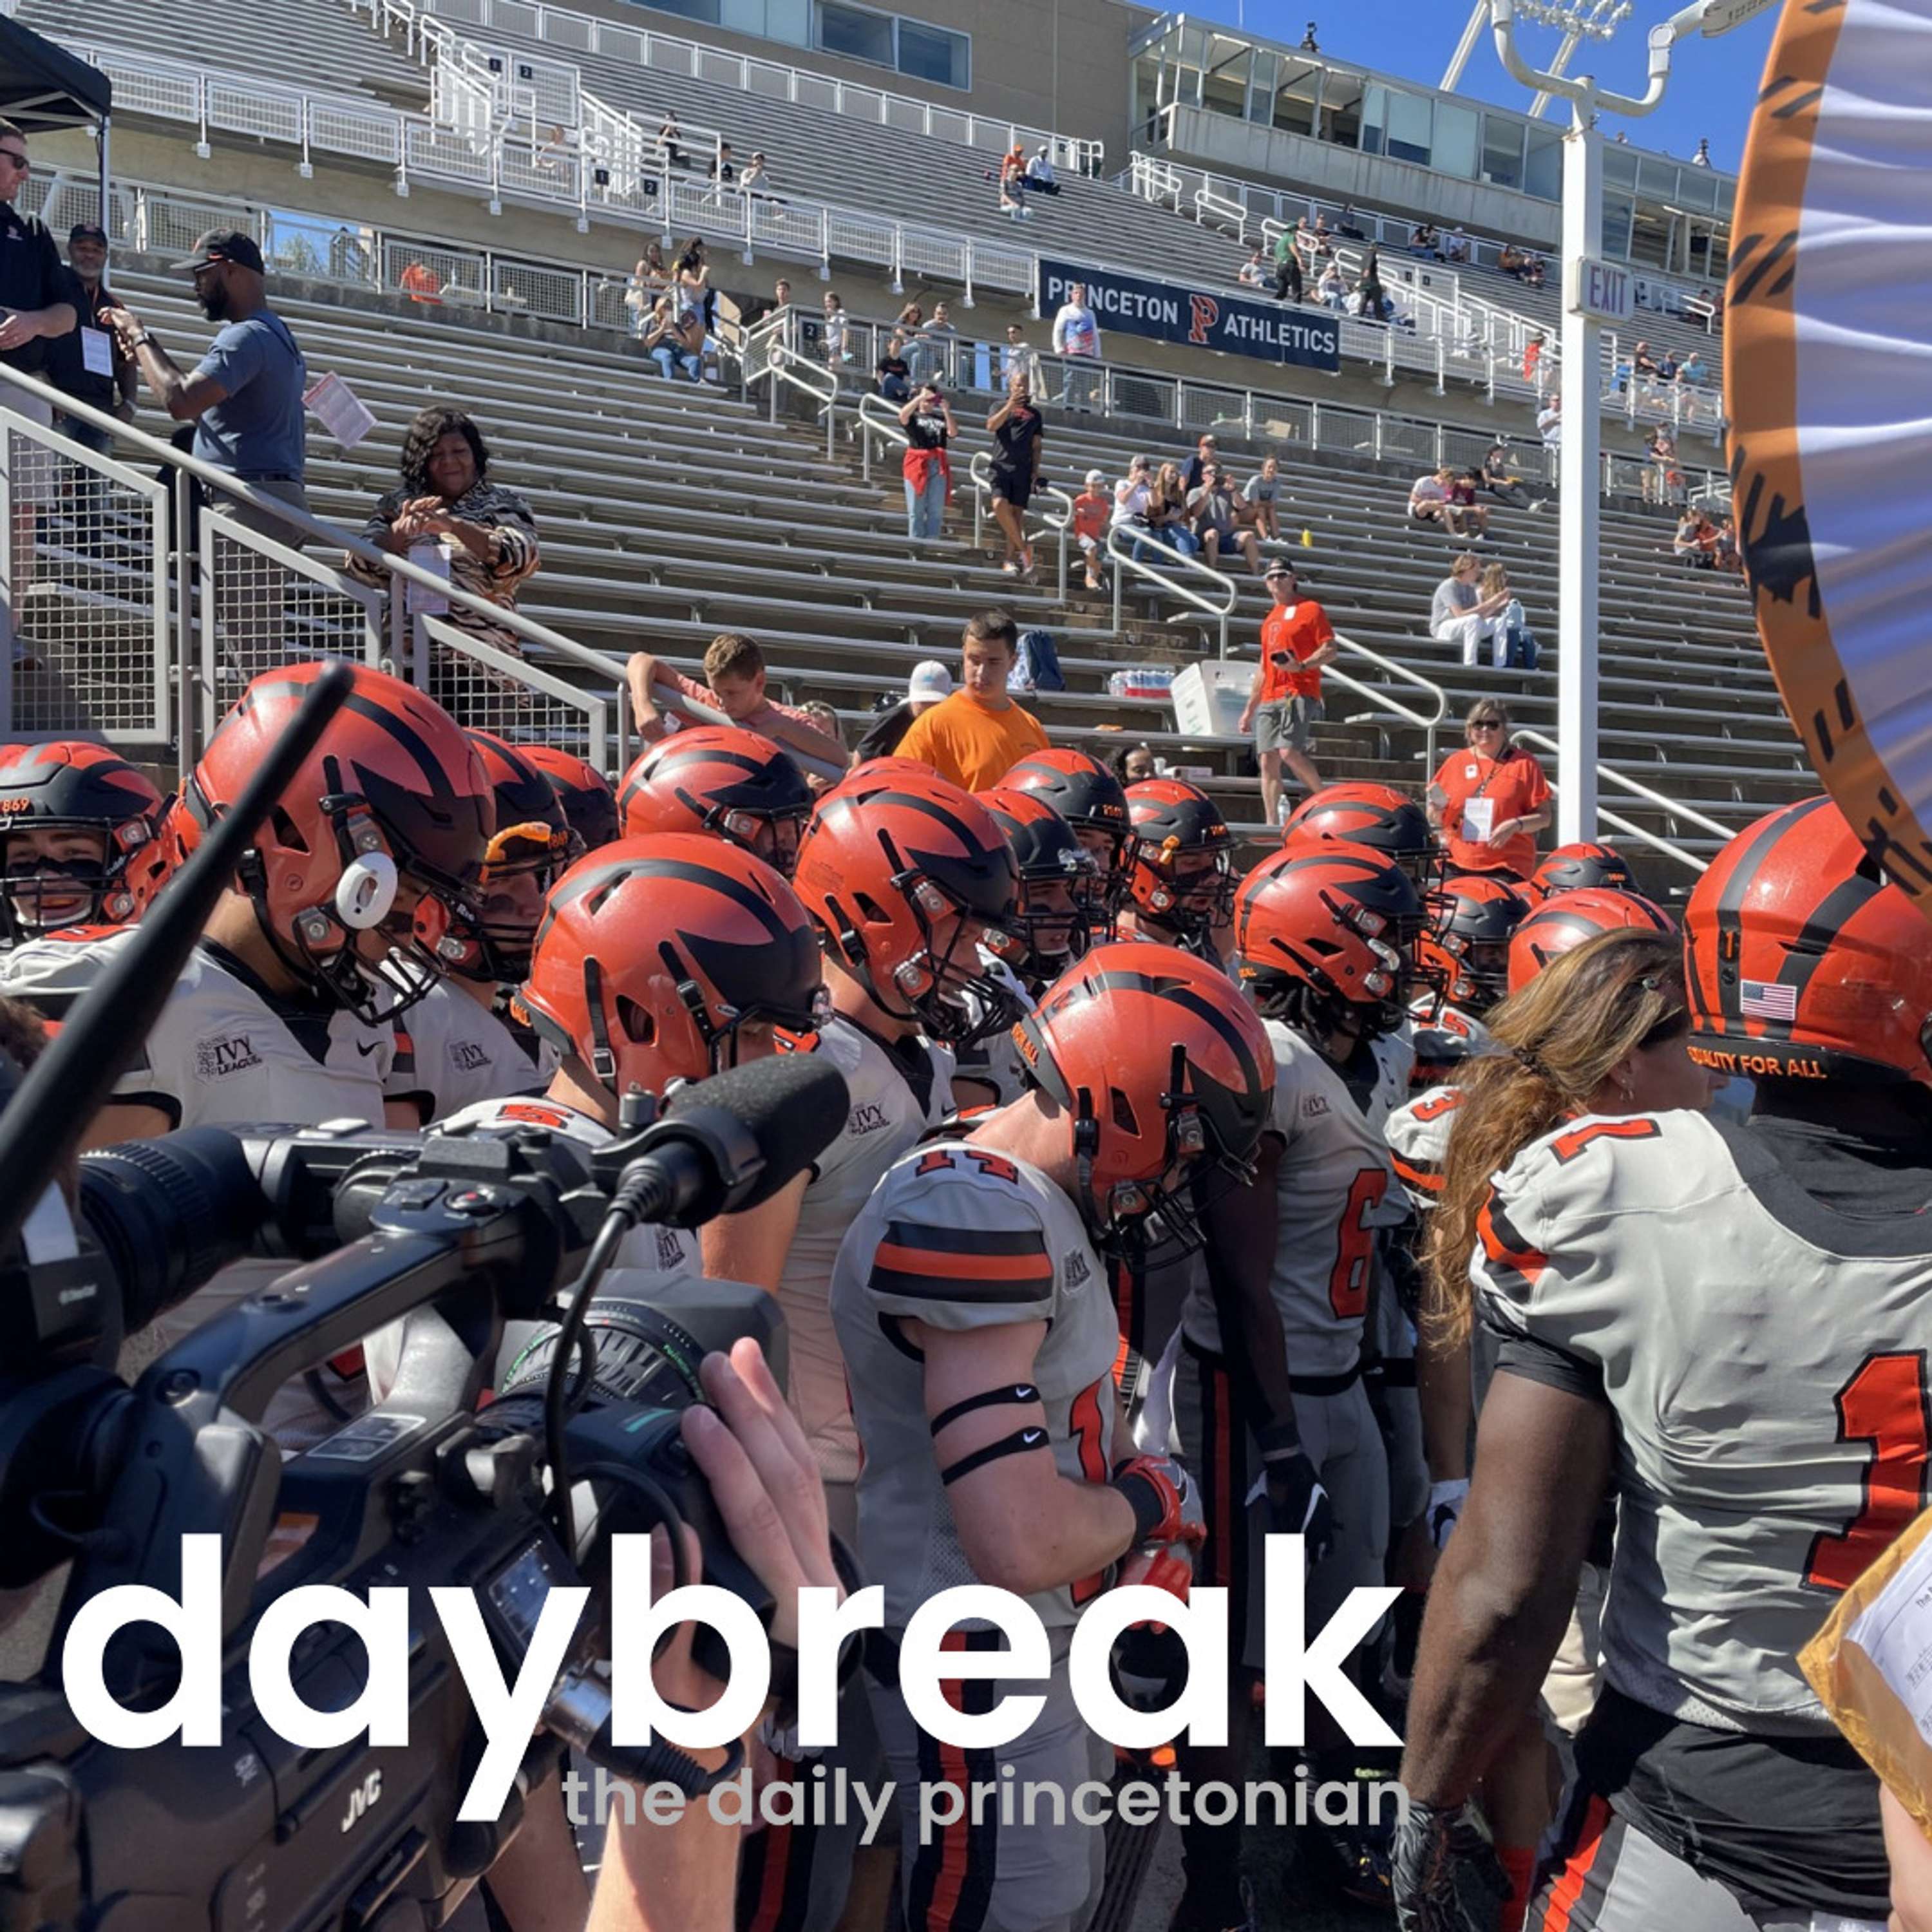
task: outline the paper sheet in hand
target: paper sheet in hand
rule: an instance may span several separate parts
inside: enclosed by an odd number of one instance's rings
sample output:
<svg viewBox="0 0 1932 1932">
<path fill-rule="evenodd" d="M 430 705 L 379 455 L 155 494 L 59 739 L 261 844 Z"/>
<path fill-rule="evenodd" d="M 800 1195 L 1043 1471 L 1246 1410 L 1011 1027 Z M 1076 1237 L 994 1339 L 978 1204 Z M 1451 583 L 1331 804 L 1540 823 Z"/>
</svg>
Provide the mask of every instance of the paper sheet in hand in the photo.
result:
<svg viewBox="0 0 1932 1932">
<path fill-rule="evenodd" d="M 448 583 L 451 576 L 448 554 L 442 542 L 424 541 L 412 543 L 407 554 L 410 562 Z M 447 616 L 450 608 L 448 596 L 409 580 L 406 586 L 406 608 L 410 615 Z"/>
<path fill-rule="evenodd" d="M 339 375 L 330 371 L 304 394 L 305 405 L 342 449 L 352 448 L 376 427 L 376 418 Z"/>
<path fill-rule="evenodd" d="M 112 340 L 107 330 L 82 325 L 79 330 L 85 373 L 100 377 L 111 378 L 114 373 Z"/>
<path fill-rule="evenodd" d="M 1476 796 L 1465 801 L 1462 808 L 1461 837 L 1466 842 L 1485 844 L 1492 840 L 1495 823 L 1496 803 L 1494 799 Z"/>
<path fill-rule="evenodd" d="M 1932 1744 L 1932 1540 L 1923 1541 L 1847 1629 L 1845 1639 L 1864 1652 L 1908 1712 L 1924 1739 Z"/>
</svg>

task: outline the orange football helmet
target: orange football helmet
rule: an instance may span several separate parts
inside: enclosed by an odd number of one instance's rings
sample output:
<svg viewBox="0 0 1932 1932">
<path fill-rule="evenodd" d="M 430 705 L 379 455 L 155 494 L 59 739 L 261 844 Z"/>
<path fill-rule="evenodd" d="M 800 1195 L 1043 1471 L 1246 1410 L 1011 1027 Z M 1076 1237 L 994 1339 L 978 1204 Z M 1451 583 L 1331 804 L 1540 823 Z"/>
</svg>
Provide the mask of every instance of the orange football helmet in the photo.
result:
<svg viewBox="0 0 1932 1932">
<path fill-rule="evenodd" d="M 1270 1117 L 1274 1094 L 1274 1054 L 1259 1018 L 1219 969 L 1165 944 L 1130 940 L 1098 946 L 1057 979 L 1013 1031 L 1028 1076 L 1070 1116 L 1081 1178 L 1079 1204 L 1096 1244 L 1114 1252 L 1198 1245 L 1194 1183 L 1216 1167 L 1232 1179 L 1250 1177 L 1250 1158 Z"/>
<path fill-rule="evenodd" d="M 1932 1083 L 1932 953 L 1924 916 L 1859 839 L 1837 805 L 1822 796 L 1784 808 L 1741 832 L 1724 847 L 1693 891 L 1683 922 L 1694 1051 L 1736 1057 L 1743 1074 Z"/>
<path fill-rule="evenodd" d="M 706 832 L 729 838 L 789 876 L 796 858 L 800 834 L 813 802 L 802 772 L 790 757 L 772 741 L 740 727 L 724 726 L 682 730 L 650 748 L 634 762 L 620 785 L 618 802 L 626 836 L 676 832 Z"/>
<path fill-rule="evenodd" d="M 566 818 L 561 801 L 548 777 L 516 747 L 493 734 L 474 729 L 464 733 L 482 759 L 494 797 L 494 820 L 474 908 L 460 910 L 442 953 L 446 970 L 476 981 L 511 986 L 520 980 L 530 970 L 530 947 L 550 886 L 583 848 Z"/>
<path fill-rule="evenodd" d="M 1632 891 L 1588 887 L 1558 892 L 1529 914 L 1517 927 L 1510 940 L 1508 952 L 1508 992 L 1519 992 L 1556 957 L 1607 931 L 1630 928 L 1671 933 L 1676 929 L 1669 915 L 1651 901 Z"/>
<path fill-rule="evenodd" d="M 1232 837 L 1219 809 L 1200 788 L 1185 781 L 1159 777 L 1139 782 L 1126 790 L 1130 818 L 1136 838 L 1130 892 L 1138 918 L 1176 933 L 1178 943 L 1205 957 L 1215 952 L 1214 937 L 1232 916 Z"/>
<path fill-rule="evenodd" d="M 1310 794 L 1286 820 L 1283 830 L 1283 845 L 1310 838 L 1336 840 L 1380 852 L 1399 864 L 1419 887 L 1434 874 L 1439 861 L 1439 847 L 1421 806 L 1394 788 L 1372 783 L 1339 783 L 1324 787 Z"/>
<path fill-rule="evenodd" d="M 569 825 L 581 842 L 581 850 L 587 852 L 610 842 L 620 835 L 615 794 L 608 779 L 586 759 L 550 746 L 533 745 L 519 747 L 524 758 L 547 777 L 556 792 Z"/>
<path fill-rule="evenodd" d="M 1451 874 L 1429 898 L 1430 920 L 1416 950 L 1423 976 L 1438 982 L 1448 1002 L 1478 1017 L 1503 997 L 1508 989 L 1509 940 L 1529 908 L 1522 897 L 1508 884 L 1486 874 Z"/>
<path fill-rule="evenodd" d="M 879 1005 L 896 1018 L 918 1022 L 934 1040 L 962 1040 L 1008 998 L 1003 987 L 979 969 L 974 926 L 995 951 L 1014 911 L 1019 883 L 1015 857 L 1002 830 L 973 795 L 934 773 L 888 770 L 871 776 L 869 766 L 853 773 L 820 798 L 800 845 L 794 886 L 834 956 L 861 979 Z"/>
<path fill-rule="evenodd" d="M 140 771 L 100 743 L 76 740 L 12 746 L 0 760 L 0 873 L 4 874 L 4 890 L 0 893 L 0 926 L 10 943 L 64 926 L 124 924 L 138 918 L 172 871 L 160 835 L 166 808 L 160 793 Z M 92 835 L 100 842 L 94 856 L 57 859 L 28 850 L 22 835 L 30 833 Z"/>
<path fill-rule="evenodd" d="M 614 1096 L 637 1089 L 658 1099 L 676 1082 L 698 1080 L 735 1063 L 741 1028 L 758 1022 L 805 1034 L 816 1030 L 823 1005 L 818 940 L 802 906 L 776 870 L 726 840 L 687 832 L 621 838 L 578 860 L 552 889 L 519 999 L 536 1031 L 582 1063 Z"/>
<path fill-rule="evenodd" d="M 974 794 L 992 814 L 1013 850 L 1020 884 L 1014 909 L 1004 928 L 1012 942 L 1007 963 L 1035 983 L 1054 977 L 1069 962 L 1087 951 L 1096 925 L 1104 927 L 1107 917 L 1100 865 L 1045 796 L 1000 786 Z"/>
<path fill-rule="evenodd" d="M 1019 760 L 1000 780 L 1000 788 L 1034 794 L 1053 806 L 1101 866 L 1108 921 L 1117 916 L 1130 890 L 1136 844 L 1126 790 L 1114 772 L 1088 754 L 1070 748 L 1052 748 Z"/>
<path fill-rule="evenodd" d="M 446 711 L 427 694 L 380 670 L 352 663 L 352 688 L 238 866 L 236 886 L 250 898 L 262 932 L 286 968 L 304 984 L 376 1024 L 428 992 L 460 912 L 474 913 L 478 877 L 494 820 L 494 800 L 479 754 Z M 254 678 L 212 736 L 169 820 L 171 838 L 184 856 L 218 815 L 231 807 L 326 666 L 312 662 L 290 664 Z"/>
<path fill-rule="evenodd" d="M 1557 848 L 1545 857 L 1519 892 L 1533 907 L 1558 893 L 1600 887 L 1631 892 L 1636 890 L 1635 877 L 1627 860 L 1612 847 L 1594 842 L 1578 842 Z"/>
</svg>

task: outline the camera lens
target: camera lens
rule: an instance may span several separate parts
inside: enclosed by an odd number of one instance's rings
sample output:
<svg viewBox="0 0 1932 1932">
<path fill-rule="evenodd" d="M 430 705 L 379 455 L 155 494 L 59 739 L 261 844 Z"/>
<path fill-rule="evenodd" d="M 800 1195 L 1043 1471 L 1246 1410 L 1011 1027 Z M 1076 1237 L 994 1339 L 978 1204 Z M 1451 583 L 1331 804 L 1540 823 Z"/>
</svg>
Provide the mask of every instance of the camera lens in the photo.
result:
<svg viewBox="0 0 1932 1932">
<path fill-rule="evenodd" d="M 660 1408 L 682 1408 L 703 1399 L 697 1370 L 705 1349 L 686 1330 L 655 1308 L 642 1302 L 600 1296 L 594 1300 L 584 1325 L 596 1346 L 596 1365 L 588 1399 L 596 1402 L 620 1402 Z M 540 1394 L 548 1378 L 559 1332 L 557 1324 L 546 1324 L 535 1331 L 516 1354 L 501 1382 L 500 1401 L 520 1394 Z"/>
</svg>

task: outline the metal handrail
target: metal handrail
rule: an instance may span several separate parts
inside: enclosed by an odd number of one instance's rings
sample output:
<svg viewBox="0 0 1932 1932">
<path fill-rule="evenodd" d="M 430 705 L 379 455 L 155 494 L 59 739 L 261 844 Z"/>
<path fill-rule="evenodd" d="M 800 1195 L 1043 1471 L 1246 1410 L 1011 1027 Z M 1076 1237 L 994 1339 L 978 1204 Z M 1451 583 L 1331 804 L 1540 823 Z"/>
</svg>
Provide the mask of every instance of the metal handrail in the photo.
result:
<svg viewBox="0 0 1932 1932">
<path fill-rule="evenodd" d="M 629 742 L 629 706 L 621 668 L 611 658 L 517 611 L 483 598 L 452 581 L 263 491 L 134 425 L 126 424 L 10 367 L 0 364 L 0 381 L 133 446 L 177 476 L 191 476 L 216 496 L 207 507 L 218 518 L 229 499 L 269 518 L 313 543 L 341 551 L 394 578 L 399 578 L 487 620 L 493 626 L 600 676 L 614 680 L 620 687 L 616 734 L 620 754 Z M 180 722 L 182 774 L 192 769 L 190 706 L 183 704 Z M 400 626 L 403 598 L 394 598 L 393 621 Z M 183 666 L 191 658 L 184 637 L 182 640 Z M 182 540 L 185 542 L 186 520 L 182 519 Z"/>
<path fill-rule="evenodd" d="M 1385 693 L 1364 684 L 1340 670 L 1331 661 L 1323 673 L 1369 699 L 1371 703 L 1419 726 L 1425 734 L 1425 764 L 1433 772 L 1437 733 L 1448 717 L 1449 706 L 1447 692 L 1438 683 L 1370 648 L 1337 633 L 1334 640 L 1342 650 L 1366 662 L 1433 698 L 1435 706 L 1432 714 L 1425 716 Z"/>
<path fill-rule="evenodd" d="M 1600 782 L 1613 784 L 1727 842 L 1734 836 L 1734 828 L 1726 826 L 1682 801 L 1673 799 L 1621 771 L 1598 761 L 1594 768 Z M 1637 825 L 1599 807 L 1599 817 L 1616 830 L 1700 872 L 1707 869 L 1708 862 Z M 1538 730 L 1516 727 L 1513 735 L 1556 756 L 1559 753 L 1556 740 Z"/>
<path fill-rule="evenodd" d="M 1106 548 L 1119 567 L 1114 571 L 1112 623 L 1118 632 L 1123 622 L 1124 569 L 1152 581 L 1192 607 L 1219 620 L 1220 657 L 1225 661 L 1230 654 L 1228 622 L 1239 595 L 1234 579 L 1163 543 L 1148 527 L 1127 524 L 1114 524 L 1109 528 Z M 1207 595 L 1132 554 L 1122 544 L 1124 536 L 1126 542 L 1153 549 L 1169 560 L 1177 569 L 1206 578 L 1220 588 L 1226 602 L 1216 603 Z"/>
<path fill-rule="evenodd" d="M 760 380 L 770 380 L 770 421 L 775 424 L 778 419 L 778 386 L 782 381 L 810 398 L 826 423 L 827 460 L 835 458 L 838 381 L 836 373 L 806 360 L 790 345 L 789 335 L 793 312 L 789 307 L 778 310 L 746 334 L 741 359 L 746 396 Z"/>
<path fill-rule="evenodd" d="M 1057 595 L 1064 602 L 1067 594 L 1070 536 L 1073 510 L 1072 498 L 1055 485 L 1036 484 L 1033 496 L 1055 500 L 1062 508 L 1058 517 L 1043 509 L 1036 512 L 1042 523 L 1058 534 Z M 983 451 L 974 453 L 968 466 L 968 476 L 975 490 L 975 546 L 983 542 L 984 519 L 992 498 L 991 460 Z"/>
</svg>

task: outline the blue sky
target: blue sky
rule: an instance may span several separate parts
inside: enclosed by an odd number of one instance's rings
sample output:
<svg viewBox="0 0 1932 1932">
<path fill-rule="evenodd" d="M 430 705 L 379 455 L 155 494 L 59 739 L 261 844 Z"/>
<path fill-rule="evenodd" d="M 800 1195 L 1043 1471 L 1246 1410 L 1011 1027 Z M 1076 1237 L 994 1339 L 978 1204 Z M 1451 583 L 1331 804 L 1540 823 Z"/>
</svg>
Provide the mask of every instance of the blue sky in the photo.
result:
<svg viewBox="0 0 1932 1932">
<path fill-rule="evenodd" d="M 1439 81 L 1468 15 L 1468 0 L 1180 0 L 1176 11 L 1234 24 L 1241 8 L 1247 28 L 1291 46 L 1298 44 L 1312 16 L 1323 52 L 1432 85 Z M 1740 162 L 1750 107 L 1758 87 L 1778 10 L 1773 7 L 1721 39 L 1690 38 L 1678 43 L 1664 104 L 1654 114 L 1634 122 L 1605 121 L 1608 131 L 1624 128 L 1632 142 L 1688 159 L 1701 136 L 1710 138 L 1713 160 L 1734 172 Z M 1644 41 L 1648 27 L 1668 18 L 1680 0 L 1640 0 L 1606 51 L 1588 43 L 1571 64 L 1621 92 L 1640 92 L 1646 68 Z M 1526 107 L 1528 97 L 1504 72 L 1486 31 L 1464 76 L 1461 92 L 1505 106 Z M 1547 60 L 1558 43 L 1553 29 L 1520 25 L 1519 44 L 1533 61 Z"/>
</svg>

